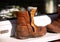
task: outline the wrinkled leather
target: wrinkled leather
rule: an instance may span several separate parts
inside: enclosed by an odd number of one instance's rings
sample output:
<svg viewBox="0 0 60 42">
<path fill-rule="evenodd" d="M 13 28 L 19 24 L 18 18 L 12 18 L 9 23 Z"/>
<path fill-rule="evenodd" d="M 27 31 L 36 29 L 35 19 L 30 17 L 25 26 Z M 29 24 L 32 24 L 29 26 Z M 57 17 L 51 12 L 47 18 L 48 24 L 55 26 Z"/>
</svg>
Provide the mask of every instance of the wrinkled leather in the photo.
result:
<svg viewBox="0 0 60 42">
<path fill-rule="evenodd" d="M 15 33 L 16 38 L 19 38 L 19 39 L 31 38 L 31 37 L 39 37 L 42 36 L 46 34 L 46 27 L 42 27 L 40 26 L 40 27 L 38 27 L 34 25 L 34 26 L 31 26 L 31 20 L 30 21 L 31 17 L 29 16 L 28 11 L 20 11 L 20 12 L 15 12 L 17 18 L 17 28 L 16 28 L 16 33 Z M 36 28 L 33 27 L 35 26 Z M 36 30 L 35 30 L 36 29 Z M 36 32 L 35 32 L 36 31 Z"/>
<path fill-rule="evenodd" d="M 60 33 L 60 16 L 58 16 L 51 24 L 47 25 L 47 30 L 51 32 Z"/>
</svg>

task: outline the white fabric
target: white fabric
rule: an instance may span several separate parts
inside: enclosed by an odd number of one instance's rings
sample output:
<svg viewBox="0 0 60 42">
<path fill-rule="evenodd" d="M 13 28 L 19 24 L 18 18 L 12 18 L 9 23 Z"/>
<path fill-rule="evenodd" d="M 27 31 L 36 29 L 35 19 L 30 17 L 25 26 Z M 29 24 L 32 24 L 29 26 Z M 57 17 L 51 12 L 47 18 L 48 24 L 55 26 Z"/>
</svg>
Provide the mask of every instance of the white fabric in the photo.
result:
<svg viewBox="0 0 60 42">
<path fill-rule="evenodd" d="M 36 16 L 34 17 L 34 21 L 35 25 L 40 26 L 45 26 L 51 23 L 51 21 L 50 17 L 46 15 L 41 15 L 43 16 Z"/>
<path fill-rule="evenodd" d="M 0 32 L 4 30 L 8 30 L 8 32 L 1 34 L 0 35 L 0 36 L 4 38 L 5 37 L 10 37 L 11 35 L 12 25 L 10 21 L 8 20 L 6 21 L 0 21 Z"/>
</svg>

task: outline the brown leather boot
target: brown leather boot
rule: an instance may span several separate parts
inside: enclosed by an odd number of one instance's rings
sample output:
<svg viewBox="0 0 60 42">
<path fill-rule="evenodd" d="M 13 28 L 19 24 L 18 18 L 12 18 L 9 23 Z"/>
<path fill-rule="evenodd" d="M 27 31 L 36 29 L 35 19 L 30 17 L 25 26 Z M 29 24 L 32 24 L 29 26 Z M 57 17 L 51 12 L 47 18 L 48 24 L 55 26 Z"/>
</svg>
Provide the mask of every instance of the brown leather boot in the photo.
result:
<svg viewBox="0 0 60 42">
<path fill-rule="evenodd" d="M 58 16 L 51 24 L 47 25 L 47 27 L 48 31 L 58 33 L 60 33 L 60 17 Z"/>
<path fill-rule="evenodd" d="M 29 16 L 28 11 L 24 10 L 24 11 L 17 12 L 15 13 L 17 17 L 17 24 L 16 33 L 16 37 L 20 39 L 22 39 L 34 37 L 38 37 L 42 36 L 46 34 L 46 27 L 38 27 L 34 25 L 34 18 L 33 20 L 34 14 L 33 17 L 32 14 L 36 13 L 35 12 L 37 10 L 33 10 L 30 12 L 35 11 L 33 13 L 29 14 L 32 16 L 31 17 Z M 31 22 L 30 20 L 31 19 Z"/>
</svg>

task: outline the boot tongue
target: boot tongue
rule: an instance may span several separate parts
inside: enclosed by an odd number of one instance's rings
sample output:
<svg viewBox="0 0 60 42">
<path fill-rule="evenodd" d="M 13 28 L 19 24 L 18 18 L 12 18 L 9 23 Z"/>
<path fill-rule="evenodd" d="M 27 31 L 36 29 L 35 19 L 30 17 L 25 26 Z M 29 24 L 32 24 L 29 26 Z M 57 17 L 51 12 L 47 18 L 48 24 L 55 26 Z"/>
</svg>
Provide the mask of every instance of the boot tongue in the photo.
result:
<svg viewBox="0 0 60 42">
<path fill-rule="evenodd" d="M 45 26 L 51 23 L 51 18 L 50 17 L 46 15 L 41 15 L 43 16 L 35 16 L 34 19 L 34 24 L 37 26 Z"/>
</svg>

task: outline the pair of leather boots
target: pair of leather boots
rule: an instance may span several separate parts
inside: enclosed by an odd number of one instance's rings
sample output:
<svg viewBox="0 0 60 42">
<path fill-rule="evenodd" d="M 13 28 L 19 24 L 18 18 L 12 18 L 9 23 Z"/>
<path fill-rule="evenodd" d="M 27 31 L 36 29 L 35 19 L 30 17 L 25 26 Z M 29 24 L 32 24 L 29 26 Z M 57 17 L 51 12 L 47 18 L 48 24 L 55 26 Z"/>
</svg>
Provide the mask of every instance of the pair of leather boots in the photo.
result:
<svg viewBox="0 0 60 42">
<path fill-rule="evenodd" d="M 34 8 L 32 11 L 31 9 L 30 15 L 27 10 L 26 10 L 15 12 L 17 18 L 17 22 L 16 35 L 15 33 L 16 38 L 21 39 L 30 38 L 34 38 L 32 37 L 36 38 L 34 37 L 40 37 L 44 35 L 45 35 L 47 30 L 46 31 L 46 27 L 41 26 L 39 27 L 34 24 L 34 22 L 33 18 L 36 11 Z"/>
<path fill-rule="evenodd" d="M 25 11 L 21 11 L 15 12 L 17 18 L 17 22 L 16 35 L 15 34 L 16 38 L 23 39 L 27 38 L 40 37 L 46 34 L 47 30 L 51 32 L 60 33 L 60 15 L 50 24 L 45 27 L 43 26 L 39 26 L 39 27 L 34 24 L 34 19 L 33 18 L 36 11 L 35 9 L 32 9 L 29 15 L 28 11 L 24 10 Z"/>
</svg>

